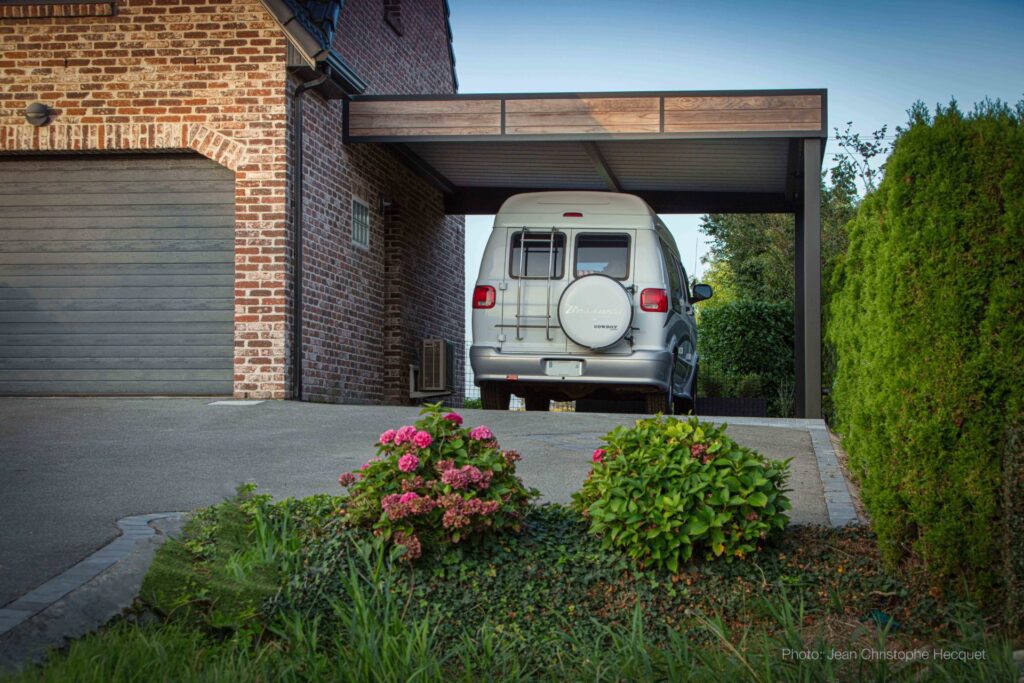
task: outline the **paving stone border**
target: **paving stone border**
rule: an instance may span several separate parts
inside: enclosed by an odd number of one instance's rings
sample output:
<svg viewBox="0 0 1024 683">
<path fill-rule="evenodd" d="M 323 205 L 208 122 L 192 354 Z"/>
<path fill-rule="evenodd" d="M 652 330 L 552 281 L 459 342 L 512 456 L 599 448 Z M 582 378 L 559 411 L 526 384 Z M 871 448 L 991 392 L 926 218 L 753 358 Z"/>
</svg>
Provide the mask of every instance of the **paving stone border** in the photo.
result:
<svg viewBox="0 0 1024 683">
<path fill-rule="evenodd" d="M 74 591 L 80 588 L 116 563 L 128 557 L 139 541 L 150 539 L 156 532 L 150 524 L 154 521 L 168 519 L 180 519 L 185 513 L 155 513 L 125 517 L 116 523 L 123 533 L 108 544 L 58 575 L 0 609 L 0 638 Z"/>
<path fill-rule="evenodd" d="M 820 420 L 818 425 L 808 425 L 808 430 L 817 460 L 827 511 L 831 526 L 839 527 L 861 523 L 844 474 L 837 458 L 826 424 Z"/>
</svg>

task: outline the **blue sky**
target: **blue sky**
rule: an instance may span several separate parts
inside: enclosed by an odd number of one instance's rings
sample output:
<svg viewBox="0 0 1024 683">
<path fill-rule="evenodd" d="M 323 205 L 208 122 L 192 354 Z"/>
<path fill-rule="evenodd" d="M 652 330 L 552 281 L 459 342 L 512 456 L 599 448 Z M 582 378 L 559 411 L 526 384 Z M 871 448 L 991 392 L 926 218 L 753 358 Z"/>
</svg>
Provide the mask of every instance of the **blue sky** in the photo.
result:
<svg viewBox="0 0 1024 683">
<path fill-rule="evenodd" d="M 830 128 L 853 120 L 855 130 L 867 133 L 887 123 L 891 128 L 906 121 L 905 110 L 919 98 L 930 105 L 956 98 L 965 109 L 986 96 L 1016 102 L 1024 97 L 1024 0 L 997 2 L 712 2 L 536 0 L 449 0 L 457 69 L 461 93 L 502 92 L 828 88 Z M 697 216 L 666 216 L 689 270 L 704 250 Z M 467 218 L 467 288 L 471 291 L 492 218 L 477 216 Z"/>
</svg>

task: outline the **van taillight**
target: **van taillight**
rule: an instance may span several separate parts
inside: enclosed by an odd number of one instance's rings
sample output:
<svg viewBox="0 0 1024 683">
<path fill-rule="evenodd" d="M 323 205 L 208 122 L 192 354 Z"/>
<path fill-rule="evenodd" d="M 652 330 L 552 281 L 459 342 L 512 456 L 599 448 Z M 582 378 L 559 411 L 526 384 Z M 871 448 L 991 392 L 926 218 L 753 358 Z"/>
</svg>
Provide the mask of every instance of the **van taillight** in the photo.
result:
<svg viewBox="0 0 1024 683">
<path fill-rule="evenodd" d="M 668 312 L 668 295 L 665 289 L 650 288 L 642 290 L 640 298 L 640 306 L 643 311 L 650 312 Z"/>
<path fill-rule="evenodd" d="M 562 217 L 573 218 L 582 218 L 584 215 L 580 212 L 564 212 Z"/>
<path fill-rule="evenodd" d="M 473 293 L 473 309 L 489 309 L 494 307 L 496 300 L 496 293 L 494 287 L 483 285 L 481 286 L 476 286 Z"/>
</svg>

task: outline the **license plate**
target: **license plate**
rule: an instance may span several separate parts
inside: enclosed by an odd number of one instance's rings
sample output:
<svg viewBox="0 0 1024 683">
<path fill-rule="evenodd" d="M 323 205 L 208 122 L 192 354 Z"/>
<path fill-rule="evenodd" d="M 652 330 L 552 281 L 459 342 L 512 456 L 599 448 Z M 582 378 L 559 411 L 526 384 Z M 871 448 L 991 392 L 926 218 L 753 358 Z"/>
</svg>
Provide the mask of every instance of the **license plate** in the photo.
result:
<svg viewBox="0 0 1024 683">
<path fill-rule="evenodd" d="M 545 362 L 545 374 L 549 376 L 566 377 L 577 377 L 582 375 L 582 361 L 574 360 L 549 360 Z"/>
</svg>

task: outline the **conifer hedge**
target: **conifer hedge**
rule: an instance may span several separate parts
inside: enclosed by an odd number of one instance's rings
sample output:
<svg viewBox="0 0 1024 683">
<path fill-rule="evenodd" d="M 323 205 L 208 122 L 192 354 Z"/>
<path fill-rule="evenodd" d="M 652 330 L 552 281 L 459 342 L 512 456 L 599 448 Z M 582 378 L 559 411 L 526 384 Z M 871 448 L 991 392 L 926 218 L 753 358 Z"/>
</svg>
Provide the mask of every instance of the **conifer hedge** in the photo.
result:
<svg viewBox="0 0 1024 683">
<path fill-rule="evenodd" d="M 1003 568 L 1021 565 L 1008 556 L 1024 552 L 1020 520 L 1011 520 L 1006 459 L 1012 425 L 1020 422 L 1024 391 L 1024 109 L 988 102 L 966 115 L 953 104 L 932 116 L 925 106 L 915 105 L 908 129 L 900 131 L 878 189 L 864 200 L 848 228 L 849 249 L 834 272 L 828 335 L 839 357 L 834 390 L 837 423 L 886 557 L 894 561 L 915 557 L 940 587 L 966 589 L 990 604 L 1002 600 L 1001 589 L 1016 584 Z"/>
</svg>

